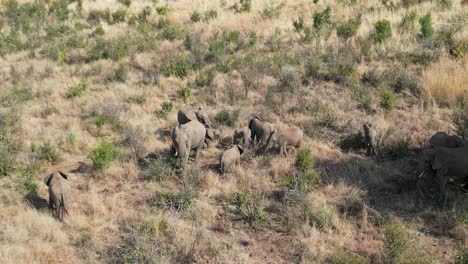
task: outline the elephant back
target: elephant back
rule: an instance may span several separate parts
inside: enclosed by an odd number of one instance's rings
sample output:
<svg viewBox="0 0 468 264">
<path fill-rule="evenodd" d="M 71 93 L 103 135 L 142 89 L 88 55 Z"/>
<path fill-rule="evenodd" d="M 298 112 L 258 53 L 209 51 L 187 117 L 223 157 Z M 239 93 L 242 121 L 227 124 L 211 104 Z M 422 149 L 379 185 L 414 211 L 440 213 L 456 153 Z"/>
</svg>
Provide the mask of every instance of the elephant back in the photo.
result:
<svg viewBox="0 0 468 264">
<path fill-rule="evenodd" d="M 192 147 L 195 147 L 199 145 L 199 144 L 203 144 L 206 134 L 206 129 L 204 125 L 197 120 L 193 120 L 181 126 L 182 129 L 189 137 L 191 139 Z"/>
<path fill-rule="evenodd" d="M 195 110 L 191 109 L 192 110 L 182 110 L 182 109 L 178 111 L 178 115 L 177 116 L 178 122 L 180 125 L 185 124 L 193 120 L 197 120 L 197 116 L 196 115 Z"/>
</svg>

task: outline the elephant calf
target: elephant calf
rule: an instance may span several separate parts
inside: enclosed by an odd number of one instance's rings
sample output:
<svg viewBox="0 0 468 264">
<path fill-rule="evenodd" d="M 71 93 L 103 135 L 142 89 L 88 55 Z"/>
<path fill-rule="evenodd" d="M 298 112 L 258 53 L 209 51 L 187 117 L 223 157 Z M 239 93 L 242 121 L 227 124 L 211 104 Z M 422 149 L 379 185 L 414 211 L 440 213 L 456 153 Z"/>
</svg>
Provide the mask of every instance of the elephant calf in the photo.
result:
<svg viewBox="0 0 468 264">
<path fill-rule="evenodd" d="M 433 149 L 429 149 L 425 154 L 425 159 L 430 162 L 431 168 L 435 171 L 437 179 L 439 180 L 441 191 L 445 191 L 445 185 L 449 179 L 453 180 L 456 182 L 464 182 L 465 184 L 464 188 L 468 187 L 467 185 L 468 175 L 468 146 L 462 146 L 464 147 L 455 148 L 437 147 Z"/>
<path fill-rule="evenodd" d="M 455 135 L 448 135 L 447 133 L 443 132 L 438 132 L 432 136 L 429 141 L 432 146 L 437 147 L 455 148 L 460 147 L 464 145 L 463 139 Z"/>
<path fill-rule="evenodd" d="M 251 133 L 251 141 L 254 145 L 257 142 L 261 143 L 264 147 L 267 143 L 268 139 L 271 135 L 273 133 L 274 129 L 272 124 L 262 120 L 258 117 L 255 116 L 249 120 L 249 123 L 248 128 L 250 129 Z"/>
<path fill-rule="evenodd" d="M 232 167 L 236 165 L 236 166 L 240 167 L 240 157 L 243 153 L 244 151 L 241 145 L 234 145 L 233 147 L 225 151 L 222 155 L 220 161 L 220 169 L 222 174 L 224 175 L 226 171 L 228 171 L 232 169 Z"/>
<path fill-rule="evenodd" d="M 278 143 L 280 150 L 280 154 L 287 157 L 287 147 L 289 146 L 296 147 L 300 147 L 302 144 L 304 135 L 300 128 L 294 127 L 289 127 L 280 130 L 277 132 L 273 131 L 268 140 L 265 150 L 269 149 L 274 143 Z"/>
<path fill-rule="evenodd" d="M 251 132 L 249 128 L 248 127 L 244 127 L 242 128 L 234 130 L 233 141 L 234 144 L 238 144 L 242 142 L 244 147 L 245 148 L 247 149 L 249 147 L 251 138 Z"/>
<path fill-rule="evenodd" d="M 378 153 L 376 147 L 376 133 L 374 129 L 371 124 L 363 124 L 363 128 L 365 137 L 366 148 L 367 156 L 374 156 L 378 157 Z"/>
<path fill-rule="evenodd" d="M 210 148 L 212 143 L 217 139 L 219 139 L 220 133 L 218 129 L 209 128 L 207 129 L 206 130 L 206 134 L 205 138 L 204 147 Z"/>
<path fill-rule="evenodd" d="M 68 215 L 68 210 L 71 188 L 68 181 L 68 176 L 64 173 L 60 171 L 49 174 L 44 180 L 44 181 L 48 187 L 49 195 L 49 209 L 52 210 L 55 208 L 55 215 L 58 219 L 62 221 L 65 213 Z"/>
</svg>

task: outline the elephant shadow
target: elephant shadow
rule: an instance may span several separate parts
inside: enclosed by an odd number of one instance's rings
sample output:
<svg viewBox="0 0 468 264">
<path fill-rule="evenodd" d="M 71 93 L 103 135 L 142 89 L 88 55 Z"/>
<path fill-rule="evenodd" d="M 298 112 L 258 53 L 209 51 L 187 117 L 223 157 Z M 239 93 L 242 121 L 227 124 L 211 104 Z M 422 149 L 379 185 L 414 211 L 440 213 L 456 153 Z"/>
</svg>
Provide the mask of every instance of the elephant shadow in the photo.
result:
<svg viewBox="0 0 468 264">
<path fill-rule="evenodd" d="M 172 133 L 170 129 L 158 128 L 155 132 L 155 133 L 158 137 L 159 140 L 163 141 L 167 138 L 171 136 L 171 132 Z"/>
<path fill-rule="evenodd" d="M 79 163 L 78 167 L 70 171 L 70 172 L 75 173 L 88 173 L 92 171 L 92 167 L 90 165 L 83 162 L 79 162 Z"/>
<path fill-rule="evenodd" d="M 41 197 L 36 194 L 29 194 L 24 197 L 25 201 L 33 207 L 38 210 L 43 210 L 47 208 L 48 208 L 48 201 L 45 199 Z"/>
</svg>

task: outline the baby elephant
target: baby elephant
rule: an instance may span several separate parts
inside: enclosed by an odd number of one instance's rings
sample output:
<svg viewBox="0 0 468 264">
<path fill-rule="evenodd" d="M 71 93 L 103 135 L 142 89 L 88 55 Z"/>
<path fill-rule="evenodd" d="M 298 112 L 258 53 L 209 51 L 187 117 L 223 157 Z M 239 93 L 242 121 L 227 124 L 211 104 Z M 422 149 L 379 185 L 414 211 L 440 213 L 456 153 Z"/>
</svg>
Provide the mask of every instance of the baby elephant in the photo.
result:
<svg viewBox="0 0 468 264">
<path fill-rule="evenodd" d="M 232 169 L 232 167 L 236 165 L 236 166 L 240 167 L 240 157 L 243 153 L 244 151 L 242 146 L 238 145 L 234 145 L 233 147 L 227 150 L 223 153 L 220 161 L 220 165 L 221 173 L 224 175 L 226 171 L 228 171 Z"/>
<path fill-rule="evenodd" d="M 44 180 L 44 181 L 48 187 L 49 195 L 49 209 L 52 210 L 55 206 L 55 215 L 58 219 L 62 221 L 65 213 L 68 215 L 69 198 L 71 192 L 71 188 L 67 179 L 69 177 L 64 173 L 60 171 L 49 174 Z"/>
<path fill-rule="evenodd" d="M 464 145 L 463 139 L 455 135 L 448 135 L 447 133 L 443 132 L 437 132 L 437 133 L 433 135 L 430 139 L 431 146 L 438 147 L 455 148 L 460 147 Z"/>
<path fill-rule="evenodd" d="M 302 144 L 304 135 L 300 128 L 294 127 L 288 127 L 277 131 L 279 132 L 273 131 L 268 139 L 267 144 L 265 148 L 265 151 L 272 147 L 276 142 L 279 146 L 280 150 L 280 154 L 286 157 L 288 153 L 287 148 L 291 146 L 299 148 Z M 294 152 L 296 150 L 293 148 Z"/>
<path fill-rule="evenodd" d="M 204 148 L 210 148 L 215 140 L 219 139 L 220 135 L 220 131 L 218 129 L 208 128 L 206 130 L 206 134 L 204 144 Z"/>
<path fill-rule="evenodd" d="M 234 144 L 238 144 L 238 143 L 242 142 L 244 147 L 247 149 L 249 147 L 251 138 L 251 132 L 249 128 L 248 127 L 244 127 L 242 128 L 237 129 L 234 131 L 233 140 Z"/>
</svg>

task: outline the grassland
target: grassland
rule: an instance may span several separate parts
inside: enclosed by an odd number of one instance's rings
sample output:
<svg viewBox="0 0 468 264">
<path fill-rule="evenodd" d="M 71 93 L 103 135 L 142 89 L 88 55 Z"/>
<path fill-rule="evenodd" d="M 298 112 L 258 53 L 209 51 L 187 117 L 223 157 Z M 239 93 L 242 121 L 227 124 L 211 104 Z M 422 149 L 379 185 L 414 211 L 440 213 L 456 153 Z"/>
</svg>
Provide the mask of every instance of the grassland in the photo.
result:
<svg viewBox="0 0 468 264">
<path fill-rule="evenodd" d="M 270 1 L 126 0 L 78 1 L 58 0 L 21 1 L 1 0 L 0 12 L 0 263 L 396 263 L 467 263 L 467 195 L 452 187 L 446 200 L 430 177 L 419 177 L 424 168 L 421 152 L 431 135 L 439 130 L 468 137 L 468 22 L 467 1 L 452 0 L 416 1 L 318 0 Z M 300 153 L 283 159 L 275 150 L 265 153 L 251 150 L 242 157 L 242 169 L 223 177 L 219 175 L 218 156 L 229 146 L 234 128 L 245 126 L 251 115 L 257 115 L 279 127 L 299 126 L 307 136 Z M 200 105 L 205 108 L 221 133 L 221 140 L 216 146 L 202 151 L 201 163 L 182 173 L 169 153 L 171 129 L 177 124 L 177 109 Z M 54 169 L 69 172 L 73 189 L 70 215 L 62 224 L 47 211 L 47 190 L 41 179 Z M 360 130 L 367 121 L 378 127 L 382 160 L 365 156 Z"/>
</svg>

